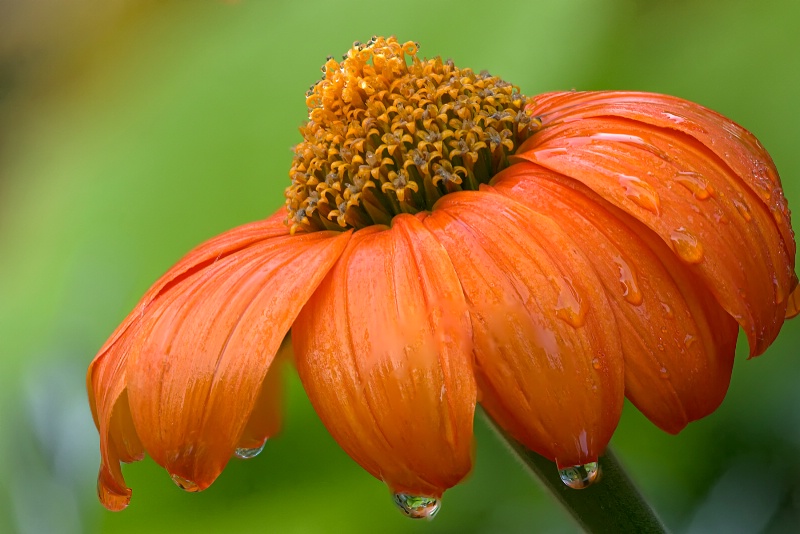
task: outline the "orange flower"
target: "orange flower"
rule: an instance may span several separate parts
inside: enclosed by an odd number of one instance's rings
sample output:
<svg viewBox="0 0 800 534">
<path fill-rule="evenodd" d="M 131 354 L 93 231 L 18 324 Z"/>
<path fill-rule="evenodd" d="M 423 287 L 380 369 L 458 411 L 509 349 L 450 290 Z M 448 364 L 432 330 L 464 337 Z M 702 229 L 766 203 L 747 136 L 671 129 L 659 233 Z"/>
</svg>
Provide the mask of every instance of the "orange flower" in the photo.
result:
<svg viewBox="0 0 800 534">
<path fill-rule="evenodd" d="M 328 59 L 323 79 L 308 92 L 309 117 L 292 168 L 286 208 L 266 220 L 236 228 L 194 249 L 155 284 L 97 354 L 87 376 L 90 403 L 100 435 L 102 459 L 98 485 L 101 502 L 110 509 L 123 509 L 131 498 L 119 465 L 150 454 L 186 491 L 202 490 L 212 483 L 232 456 L 253 457 L 279 428 L 279 352 L 291 352 L 303 385 L 325 426 L 354 460 L 389 485 L 403 511 L 414 518 L 433 515 L 442 492 L 462 480 L 471 469 L 474 409 L 478 400 L 497 423 L 527 447 L 556 462 L 569 486 L 584 487 L 596 477 L 596 462 L 612 436 L 626 395 L 653 423 L 671 434 L 715 410 L 727 391 L 739 325 L 746 331 L 753 356 L 763 353 L 800 302 L 794 270 L 795 242 L 778 175 L 768 154 L 749 131 L 698 105 L 663 95 L 623 92 L 555 93 L 528 99 L 499 78 L 458 68 L 449 62 L 416 58 L 417 45 L 377 37 L 365 45 L 355 44 L 341 63 Z"/>
</svg>

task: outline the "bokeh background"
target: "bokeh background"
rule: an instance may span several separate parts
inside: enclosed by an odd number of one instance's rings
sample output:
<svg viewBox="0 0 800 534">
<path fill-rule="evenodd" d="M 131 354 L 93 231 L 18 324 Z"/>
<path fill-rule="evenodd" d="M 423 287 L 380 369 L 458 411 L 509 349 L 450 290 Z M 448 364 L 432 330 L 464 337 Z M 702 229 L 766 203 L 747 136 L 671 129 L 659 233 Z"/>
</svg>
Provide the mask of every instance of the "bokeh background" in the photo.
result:
<svg viewBox="0 0 800 534">
<path fill-rule="evenodd" d="M 287 373 L 286 429 L 255 460 L 233 461 L 212 487 L 201 494 L 185 494 L 150 460 L 124 467 L 133 495 L 131 506 L 122 513 L 105 512 L 94 497 L 99 441 L 86 402 L 84 371 L 96 351 L 149 285 L 190 247 L 233 226 L 264 217 L 280 206 L 298 126 L 305 117 L 304 94 L 327 56 L 343 54 L 352 42 L 378 33 L 421 42 L 421 55 L 451 57 L 461 66 L 490 70 L 530 94 L 562 89 L 634 89 L 675 94 L 718 110 L 753 131 L 770 151 L 782 175 L 790 206 L 800 210 L 800 4 L 796 0 L 550 1 L 508 2 L 412 0 L 389 3 L 355 1 L 85 0 L 0 0 L 0 532 L 40 533 L 215 532 L 523 532 L 576 533 L 575 525 L 519 467 L 481 422 L 477 423 L 477 463 L 469 480 L 446 493 L 440 515 L 432 522 L 415 523 L 396 512 L 386 488 L 351 461 L 323 429 L 293 373 Z M 675 532 L 800 532 L 800 321 L 788 323 L 767 355 L 749 362 L 741 342 L 729 395 L 720 410 L 676 436 L 664 435 L 628 405 L 612 444 L 648 498 Z"/>
</svg>

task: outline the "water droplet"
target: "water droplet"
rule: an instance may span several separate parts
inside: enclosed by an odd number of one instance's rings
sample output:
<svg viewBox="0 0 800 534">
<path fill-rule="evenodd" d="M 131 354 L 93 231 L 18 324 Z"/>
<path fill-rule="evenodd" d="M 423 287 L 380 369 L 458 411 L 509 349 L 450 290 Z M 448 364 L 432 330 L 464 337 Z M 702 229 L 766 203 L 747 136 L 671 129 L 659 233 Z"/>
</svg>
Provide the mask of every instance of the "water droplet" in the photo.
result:
<svg viewBox="0 0 800 534">
<path fill-rule="evenodd" d="M 667 379 L 669 378 L 669 374 L 668 370 L 664 367 L 662 366 L 660 370 L 660 375 L 662 379 Z"/>
<path fill-rule="evenodd" d="M 619 256 L 615 256 L 613 259 L 617 265 L 619 270 L 619 278 L 623 293 L 623 297 L 630 303 L 638 307 L 642 303 L 643 297 L 638 285 L 637 277 L 631 267 Z"/>
<path fill-rule="evenodd" d="M 685 122 L 686 120 L 685 118 L 668 112 L 662 112 L 663 115 L 670 120 L 677 124 L 679 124 Z"/>
<path fill-rule="evenodd" d="M 697 341 L 696 337 L 691 334 L 687 334 L 684 339 L 684 344 L 686 348 L 690 348 L 692 344 L 693 344 Z"/>
<path fill-rule="evenodd" d="M 599 370 L 601 367 L 601 362 L 599 358 L 593 358 L 592 361 L 592 365 L 594 369 Z"/>
<path fill-rule="evenodd" d="M 660 199 L 658 195 L 651 185 L 636 177 L 622 174 L 619 174 L 618 177 L 620 185 L 625 188 L 625 193 L 631 200 L 642 208 L 658 215 L 660 211 Z"/>
<path fill-rule="evenodd" d="M 669 319 L 672 319 L 674 316 L 671 307 L 667 304 L 661 301 L 661 305 L 664 312 L 664 316 Z"/>
<path fill-rule="evenodd" d="M 172 473 L 171 478 L 177 486 L 185 491 L 190 492 L 196 492 L 201 491 L 199 487 L 196 483 Z"/>
<path fill-rule="evenodd" d="M 597 132 L 588 136 L 591 141 L 597 140 L 632 144 L 642 148 L 662 159 L 666 161 L 670 161 L 670 156 L 654 145 L 651 141 L 647 141 L 642 137 L 629 134 L 602 132 Z M 652 172 L 648 172 L 648 175 L 652 175 Z"/>
<path fill-rule="evenodd" d="M 433 519 L 440 509 L 440 503 L 438 499 L 434 497 L 420 496 L 416 496 L 404 493 L 394 493 L 393 498 L 395 503 L 402 513 L 408 517 L 415 519 Z"/>
<path fill-rule="evenodd" d="M 749 208 L 746 203 L 738 200 L 733 200 L 734 205 L 740 214 L 746 222 L 750 222 L 752 220 L 752 216 Z"/>
<path fill-rule="evenodd" d="M 727 224 L 729 221 L 726 215 L 720 210 L 716 210 L 713 214 L 713 217 L 715 221 L 719 224 Z"/>
<path fill-rule="evenodd" d="M 662 326 L 661 329 L 662 334 L 666 334 L 668 331 L 668 329 L 664 326 Z"/>
<path fill-rule="evenodd" d="M 617 142 L 625 142 L 638 145 L 646 145 L 645 141 L 641 137 L 628 134 L 598 132 L 590 135 L 589 137 L 593 139 Z"/>
<path fill-rule="evenodd" d="M 675 180 L 691 192 L 696 199 L 701 200 L 705 200 L 711 197 L 713 193 L 713 189 L 709 185 L 705 178 L 699 173 L 691 171 L 681 171 L 676 174 Z"/>
<path fill-rule="evenodd" d="M 671 238 L 675 250 L 679 257 L 688 263 L 695 264 L 701 262 L 704 254 L 702 245 L 695 236 L 683 227 L 681 227 L 671 233 Z"/>
<path fill-rule="evenodd" d="M 556 312 L 556 316 L 563 320 L 572 326 L 577 328 L 583 325 L 585 320 L 586 309 L 582 304 L 577 292 L 567 278 L 562 278 L 560 285 L 560 291 L 557 303 L 555 308 Z"/>
<path fill-rule="evenodd" d="M 237 448 L 235 451 L 235 457 L 242 459 L 250 459 L 255 457 L 260 454 L 263 450 L 266 444 L 266 438 L 260 447 L 252 448 Z"/>
<path fill-rule="evenodd" d="M 657 346 L 658 350 L 663 352 L 665 349 L 664 345 L 662 343 L 658 343 Z"/>
<path fill-rule="evenodd" d="M 597 462 L 590 462 L 590 463 L 559 469 L 559 475 L 563 483 L 567 486 L 573 489 L 585 489 L 598 480 L 599 470 L 599 466 Z"/>
</svg>

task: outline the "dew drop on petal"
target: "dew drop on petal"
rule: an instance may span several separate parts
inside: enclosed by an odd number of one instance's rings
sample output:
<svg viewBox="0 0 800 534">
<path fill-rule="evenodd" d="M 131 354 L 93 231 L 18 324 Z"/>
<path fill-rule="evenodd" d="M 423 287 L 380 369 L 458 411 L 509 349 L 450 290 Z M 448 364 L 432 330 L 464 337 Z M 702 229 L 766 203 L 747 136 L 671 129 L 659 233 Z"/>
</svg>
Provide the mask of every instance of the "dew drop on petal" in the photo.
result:
<svg viewBox="0 0 800 534">
<path fill-rule="evenodd" d="M 660 375 L 662 379 L 668 379 L 669 377 L 669 373 L 665 366 L 664 368 L 663 365 L 660 370 Z"/>
<path fill-rule="evenodd" d="M 775 303 L 780 304 L 785 300 L 785 294 L 775 274 L 774 273 L 772 277 L 775 296 Z"/>
<path fill-rule="evenodd" d="M 749 208 L 746 203 L 738 200 L 733 200 L 734 205 L 739 213 L 746 222 L 750 222 L 752 220 L 752 216 Z"/>
<path fill-rule="evenodd" d="M 234 453 L 237 458 L 242 459 L 250 459 L 255 457 L 261 453 L 265 447 L 267 439 L 266 441 L 265 439 L 261 446 L 254 448 L 237 448 Z"/>
<path fill-rule="evenodd" d="M 563 483 L 567 486 L 573 489 L 584 489 L 588 487 L 598 480 L 599 470 L 599 466 L 597 462 L 591 462 L 586 464 L 568 467 L 559 469 L 559 475 Z"/>
<path fill-rule="evenodd" d="M 625 195 L 640 207 L 658 215 L 660 211 L 660 199 L 658 195 L 651 185 L 636 177 L 622 174 L 618 175 L 620 185 L 625 188 Z"/>
<path fill-rule="evenodd" d="M 623 297 L 631 304 L 638 306 L 642 303 L 643 297 L 639 287 L 636 275 L 628 263 L 619 256 L 612 258 L 617 265 L 619 272 L 619 277 L 620 283 L 623 293 Z"/>
<path fill-rule="evenodd" d="M 681 259 L 688 263 L 696 264 L 701 262 L 704 254 L 702 245 L 695 236 L 683 227 L 681 227 L 671 233 L 671 239 L 675 251 Z"/>
<path fill-rule="evenodd" d="M 685 118 L 678 115 L 667 112 L 662 112 L 663 115 L 668 119 L 677 124 L 681 123 L 686 122 Z"/>
<path fill-rule="evenodd" d="M 577 292 L 568 279 L 562 278 L 560 285 L 560 293 L 555 308 L 556 312 L 556 316 L 563 320 L 572 326 L 577 328 L 582 326 L 585 321 L 586 309 Z"/>
<path fill-rule="evenodd" d="M 684 339 L 684 344 L 686 348 L 690 348 L 692 344 L 693 344 L 697 341 L 696 337 L 691 334 L 687 334 Z"/>
<path fill-rule="evenodd" d="M 433 519 L 440 509 L 440 502 L 436 497 L 419 496 L 403 493 L 394 493 L 393 498 L 395 503 L 402 513 L 408 517 L 415 519 Z"/>
<path fill-rule="evenodd" d="M 629 143 L 642 146 L 648 144 L 641 137 L 628 134 L 597 132 L 588 136 L 592 139 L 615 142 Z"/>
<path fill-rule="evenodd" d="M 592 365 L 594 369 L 599 370 L 601 367 L 601 362 L 599 358 L 593 358 L 592 361 Z"/>
<path fill-rule="evenodd" d="M 692 193 L 694 197 L 700 200 L 705 200 L 711 197 L 713 192 L 708 183 L 702 175 L 696 172 L 690 171 L 681 171 L 676 174 L 675 181 L 682 185 Z"/>
<path fill-rule="evenodd" d="M 177 486 L 185 491 L 190 492 L 196 492 L 200 491 L 199 486 L 195 483 L 176 474 L 172 474 L 171 478 Z"/>
<path fill-rule="evenodd" d="M 671 307 L 667 304 L 663 302 L 661 302 L 662 310 L 663 308 L 664 316 L 668 319 L 672 319 L 674 316 Z"/>
</svg>

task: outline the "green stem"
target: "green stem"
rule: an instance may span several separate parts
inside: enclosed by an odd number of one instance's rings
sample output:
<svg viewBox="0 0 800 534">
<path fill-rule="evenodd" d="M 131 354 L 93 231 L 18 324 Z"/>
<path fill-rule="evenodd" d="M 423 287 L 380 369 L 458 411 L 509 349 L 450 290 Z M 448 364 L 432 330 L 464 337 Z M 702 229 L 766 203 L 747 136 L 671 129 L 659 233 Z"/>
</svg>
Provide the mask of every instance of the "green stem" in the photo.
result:
<svg viewBox="0 0 800 534">
<path fill-rule="evenodd" d="M 642 496 L 624 470 L 614 454 L 609 449 L 600 459 L 601 477 L 599 481 L 585 489 L 579 490 L 569 488 L 561 480 L 556 465 L 552 462 L 526 448 L 510 436 L 487 415 L 486 420 L 515 455 L 572 516 L 585 532 L 592 534 L 664 534 L 668 532 L 648 503 Z"/>
</svg>

